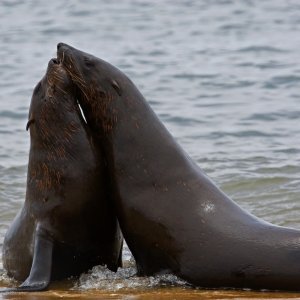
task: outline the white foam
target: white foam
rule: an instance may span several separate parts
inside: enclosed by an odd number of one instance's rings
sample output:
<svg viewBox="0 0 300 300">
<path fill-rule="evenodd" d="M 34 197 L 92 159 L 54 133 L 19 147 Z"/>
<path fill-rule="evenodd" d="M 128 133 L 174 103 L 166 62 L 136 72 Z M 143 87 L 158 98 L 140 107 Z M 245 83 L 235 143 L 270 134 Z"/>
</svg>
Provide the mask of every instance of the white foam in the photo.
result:
<svg viewBox="0 0 300 300">
<path fill-rule="evenodd" d="M 117 291 L 127 289 L 151 288 L 155 287 L 164 286 L 179 286 L 186 285 L 186 282 L 171 274 L 167 274 L 154 276 L 144 277 L 140 277 L 136 275 L 136 267 L 131 265 L 127 267 L 119 269 L 116 273 L 109 270 L 103 266 L 96 266 L 90 271 L 86 273 L 82 274 L 75 284 L 73 288 L 75 290 L 82 290 L 99 289 L 107 291 Z"/>
</svg>

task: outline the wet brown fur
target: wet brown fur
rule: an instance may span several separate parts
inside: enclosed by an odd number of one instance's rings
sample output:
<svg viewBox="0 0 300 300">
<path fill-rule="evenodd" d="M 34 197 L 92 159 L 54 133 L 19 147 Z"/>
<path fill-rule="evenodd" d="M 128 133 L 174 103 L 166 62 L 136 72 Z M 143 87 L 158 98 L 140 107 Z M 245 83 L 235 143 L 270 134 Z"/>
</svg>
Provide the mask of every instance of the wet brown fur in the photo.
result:
<svg viewBox="0 0 300 300">
<path fill-rule="evenodd" d="M 101 123 L 101 128 L 103 129 L 103 133 L 106 134 L 112 131 L 117 122 L 118 118 L 117 111 L 115 110 L 111 110 L 111 103 L 114 99 L 114 95 L 108 90 L 101 88 L 95 78 L 95 81 L 91 80 L 88 85 L 85 81 L 84 77 L 76 66 L 71 56 L 66 57 L 63 54 L 61 63 L 63 64 L 72 79 L 74 83 L 79 89 L 83 98 L 91 104 L 91 110 L 92 114 L 97 116 L 97 121 Z M 112 80 L 111 84 L 114 88 L 120 95 L 121 91 L 120 88 L 116 82 Z"/>
</svg>

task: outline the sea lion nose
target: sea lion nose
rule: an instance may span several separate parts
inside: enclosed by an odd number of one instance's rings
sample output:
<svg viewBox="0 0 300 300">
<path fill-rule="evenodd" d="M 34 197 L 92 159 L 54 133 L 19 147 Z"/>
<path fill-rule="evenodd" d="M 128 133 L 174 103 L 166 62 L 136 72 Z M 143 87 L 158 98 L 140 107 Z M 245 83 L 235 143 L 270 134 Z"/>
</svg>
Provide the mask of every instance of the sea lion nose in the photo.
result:
<svg viewBox="0 0 300 300">
<path fill-rule="evenodd" d="M 64 46 L 65 44 L 60 42 L 60 43 L 57 44 L 57 50 L 58 50 Z"/>
<path fill-rule="evenodd" d="M 59 64 L 59 60 L 55 58 L 54 58 L 50 59 L 50 60 L 48 64 L 48 67 L 50 67 L 54 65 L 55 64 Z"/>
</svg>

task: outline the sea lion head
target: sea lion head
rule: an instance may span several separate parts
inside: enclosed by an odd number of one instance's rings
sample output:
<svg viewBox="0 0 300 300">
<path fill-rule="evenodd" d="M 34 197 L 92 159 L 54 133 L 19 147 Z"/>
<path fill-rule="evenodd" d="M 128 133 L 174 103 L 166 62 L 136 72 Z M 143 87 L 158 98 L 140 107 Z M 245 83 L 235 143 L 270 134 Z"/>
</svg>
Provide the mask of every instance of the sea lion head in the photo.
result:
<svg viewBox="0 0 300 300">
<path fill-rule="evenodd" d="M 57 58 L 71 77 L 74 83 L 78 88 L 80 92 L 80 96 L 78 96 L 78 100 L 83 110 L 88 123 L 91 128 L 102 128 L 103 132 L 110 132 L 113 128 L 118 118 L 118 109 L 114 104 L 112 107 L 111 103 L 117 102 L 125 98 L 126 91 L 121 88 L 131 81 L 122 72 L 115 67 L 105 61 L 98 58 L 92 55 L 79 50 L 63 43 L 59 43 L 57 47 Z"/>
<path fill-rule="evenodd" d="M 82 139 L 86 138 L 84 134 L 85 123 L 77 103 L 76 88 L 69 75 L 57 59 L 50 59 L 45 76 L 38 83 L 34 89 L 30 105 L 28 122 L 26 128 L 30 133 L 30 149 L 27 182 L 28 180 L 27 191 L 30 194 L 32 199 L 42 198 L 40 195 L 48 195 L 50 191 L 59 190 L 63 180 L 65 170 L 62 166 L 67 162 L 76 160 L 78 154 L 78 144 Z M 48 199 L 48 196 L 43 196 L 44 199 Z"/>
<path fill-rule="evenodd" d="M 30 129 L 31 141 L 39 141 L 45 145 L 55 143 L 55 140 L 59 139 L 61 134 L 68 135 L 70 131 L 74 130 L 75 124 L 74 119 L 77 120 L 77 116 L 81 117 L 78 105 L 77 104 L 76 91 L 77 89 L 67 71 L 62 66 L 57 59 L 54 58 L 49 61 L 47 70 L 45 75 L 38 83 L 34 89 L 30 105 L 28 123 L 27 121 L 26 130 Z M 76 114 L 76 118 L 74 118 L 74 111 Z"/>
</svg>

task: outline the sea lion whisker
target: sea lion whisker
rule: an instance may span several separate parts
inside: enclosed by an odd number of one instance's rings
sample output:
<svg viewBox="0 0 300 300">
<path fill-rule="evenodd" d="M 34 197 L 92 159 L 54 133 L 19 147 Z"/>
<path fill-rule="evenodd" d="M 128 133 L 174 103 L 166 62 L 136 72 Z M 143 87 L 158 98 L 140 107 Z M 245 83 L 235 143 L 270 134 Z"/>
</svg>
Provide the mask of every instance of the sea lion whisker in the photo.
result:
<svg viewBox="0 0 300 300">
<path fill-rule="evenodd" d="M 61 63 L 64 63 L 65 59 L 65 51 L 63 51 L 62 56 Z"/>
</svg>

